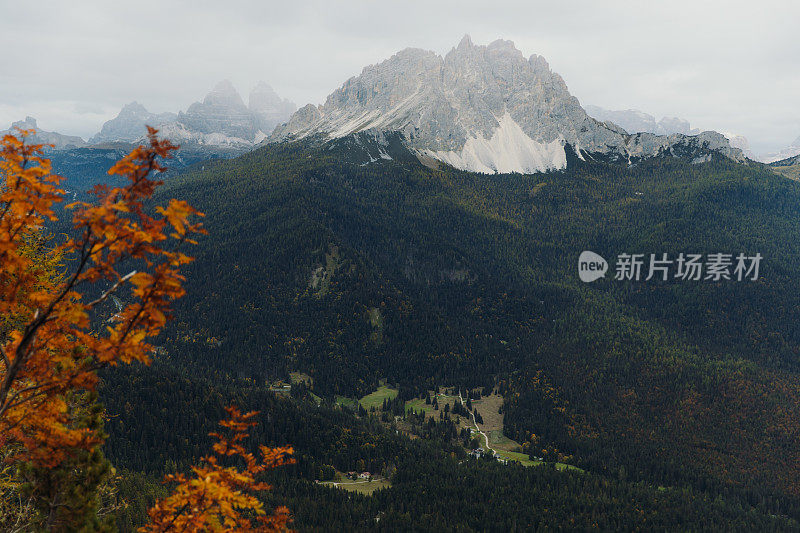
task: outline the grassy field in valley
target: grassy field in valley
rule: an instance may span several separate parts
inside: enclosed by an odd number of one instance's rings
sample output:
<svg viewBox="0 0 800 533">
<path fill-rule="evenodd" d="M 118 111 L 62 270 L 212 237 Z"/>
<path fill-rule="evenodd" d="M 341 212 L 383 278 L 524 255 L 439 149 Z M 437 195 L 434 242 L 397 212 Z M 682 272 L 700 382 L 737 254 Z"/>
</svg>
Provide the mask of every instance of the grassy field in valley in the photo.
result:
<svg viewBox="0 0 800 533">
<path fill-rule="evenodd" d="M 398 390 L 389 387 L 385 385 L 381 386 L 375 391 L 365 396 L 359 400 L 359 402 L 363 408 L 369 411 L 372 407 L 379 409 L 381 408 L 385 399 L 392 400 L 398 395 Z"/>
</svg>

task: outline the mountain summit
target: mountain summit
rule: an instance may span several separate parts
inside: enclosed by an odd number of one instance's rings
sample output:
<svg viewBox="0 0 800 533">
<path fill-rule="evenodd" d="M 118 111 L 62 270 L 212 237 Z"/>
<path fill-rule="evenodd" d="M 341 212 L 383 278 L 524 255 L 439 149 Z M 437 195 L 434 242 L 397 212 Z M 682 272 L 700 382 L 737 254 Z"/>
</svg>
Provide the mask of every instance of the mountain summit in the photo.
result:
<svg viewBox="0 0 800 533">
<path fill-rule="evenodd" d="M 165 113 L 157 114 L 151 113 L 142 105 L 135 101 L 124 106 L 116 117 L 104 123 L 100 132 L 93 136 L 90 141 L 94 143 L 123 141 L 122 142 L 134 141 L 145 135 L 145 125 L 156 126 L 165 123 L 176 121 L 177 115 L 173 113 Z"/>
<path fill-rule="evenodd" d="M 295 113 L 288 123 L 276 128 L 269 140 L 273 142 L 311 137 L 338 138 L 362 131 L 401 132 L 408 147 L 421 156 L 429 157 L 461 169 L 485 173 L 502 172 L 528 173 L 565 168 L 567 163 L 567 144 L 580 157 L 590 156 L 630 162 L 666 151 L 694 153 L 713 150 L 735 159 L 742 159 L 741 152 L 730 147 L 724 136 L 713 131 L 690 137 L 677 134 L 662 136 L 646 133 L 632 135 L 613 124 L 601 122 L 589 117 L 558 74 L 552 71 L 544 57 L 533 55 L 526 59 L 511 41 L 497 40 L 486 46 L 474 44 L 466 35 L 444 58 L 431 51 L 409 48 L 376 65 L 369 66 L 330 95 L 323 106 L 307 105 Z"/>
<path fill-rule="evenodd" d="M 257 131 L 251 114 L 241 97 L 230 81 L 224 79 L 214 87 L 205 97 L 202 102 L 193 103 L 185 113 L 178 113 L 178 122 L 183 124 L 189 131 L 207 134 L 220 134 L 230 138 L 252 141 Z"/>
<path fill-rule="evenodd" d="M 145 125 L 158 127 L 165 136 L 178 143 L 211 146 L 248 148 L 262 141 L 276 126 L 289 118 L 296 108 L 292 102 L 280 98 L 269 85 L 261 81 L 250 94 L 248 106 L 231 82 L 223 79 L 201 101 L 191 104 L 185 112 L 153 114 L 149 112 L 139 103 L 133 102 L 124 106 L 116 118 L 106 122 L 99 133 L 92 138 L 94 143 L 112 141 L 138 142 L 146 135 Z"/>
</svg>

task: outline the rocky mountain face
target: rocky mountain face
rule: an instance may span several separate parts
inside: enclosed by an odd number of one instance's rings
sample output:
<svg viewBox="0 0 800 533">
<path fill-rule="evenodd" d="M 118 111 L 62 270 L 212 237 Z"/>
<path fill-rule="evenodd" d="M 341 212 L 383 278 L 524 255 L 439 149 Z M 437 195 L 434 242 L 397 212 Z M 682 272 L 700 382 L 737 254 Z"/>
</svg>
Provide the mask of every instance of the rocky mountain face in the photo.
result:
<svg viewBox="0 0 800 533">
<path fill-rule="evenodd" d="M 629 162 L 679 148 L 705 155 L 712 150 L 738 160 L 744 159 L 740 150 L 731 148 L 723 135 L 709 131 L 692 137 L 677 133 L 663 137 L 652 133 L 630 134 L 613 123 L 601 122 L 590 117 L 568 90 L 564 80 L 550 69 L 544 57 L 536 55 L 527 58 L 509 41 L 498 40 L 486 46 L 476 46 L 466 35 L 459 45 L 443 57 L 422 49 L 405 49 L 382 63 L 364 68 L 361 74 L 348 80 L 320 106 L 307 105 L 295 113 L 287 123 L 276 128 L 268 141 L 275 142 L 311 137 L 329 140 L 368 130 L 400 132 L 406 140 L 406 145 L 422 158 L 433 159 L 461 169 L 485 173 L 502 172 L 530 173 L 566 167 L 566 149 L 572 149 L 581 157 L 598 157 Z"/>
<path fill-rule="evenodd" d="M 124 106 L 117 117 L 104 123 L 100 132 L 93 136 L 90 140 L 93 144 L 111 142 L 133 142 L 141 138 L 146 130 L 145 126 L 150 125 L 154 126 L 175 121 L 178 115 L 172 113 L 155 114 L 148 112 L 144 106 L 135 101 Z"/>
<path fill-rule="evenodd" d="M 95 143 L 116 141 L 129 142 L 139 142 L 145 135 L 145 125 L 157 126 L 162 134 L 176 143 L 221 147 L 247 148 L 261 142 L 276 125 L 288 119 L 297 107 L 292 102 L 280 98 L 269 85 L 261 82 L 252 91 L 247 105 L 231 83 L 226 80 L 221 82 L 200 102 L 193 103 L 185 112 L 154 114 L 149 112 L 141 105 L 135 102 L 125 105 L 117 117 L 105 123 L 100 132 L 91 139 Z"/>
<path fill-rule="evenodd" d="M 676 117 L 664 117 L 657 121 L 654 116 L 636 109 L 618 110 L 609 110 L 595 105 L 586 105 L 585 110 L 590 116 L 602 122 L 611 122 L 619 126 L 629 133 L 652 133 L 658 135 L 669 135 L 678 134 L 690 136 L 695 136 L 701 133 L 700 129 L 692 128 L 689 121 Z M 728 141 L 731 147 L 740 149 L 744 156 L 754 160 L 758 160 L 751 150 L 748 139 L 740 134 L 720 132 Z"/>
<path fill-rule="evenodd" d="M 629 133 L 640 133 L 645 132 L 660 135 L 669 135 L 673 134 L 694 135 L 700 134 L 700 130 L 691 128 L 689 121 L 676 117 L 664 117 L 658 121 L 651 115 L 635 109 L 619 110 L 609 110 L 595 105 L 587 105 L 585 109 L 588 115 L 602 122 L 612 122 L 622 128 Z"/>
<path fill-rule="evenodd" d="M 14 122 L 8 130 L 0 131 L 0 137 L 9 133 L 15 133 L 16 128 L 27 130 L 36 130 L 36 134 L 31 139 L 32 142 L 42 144 L 50 144 L 54 150 L 59 150 L 82 147 L 88 144 L 80 137 L 63 135 L 59 133 L 41 130 L 38 126 L 35 118 L 28 116 L 22 121 Z"/>
</svg>

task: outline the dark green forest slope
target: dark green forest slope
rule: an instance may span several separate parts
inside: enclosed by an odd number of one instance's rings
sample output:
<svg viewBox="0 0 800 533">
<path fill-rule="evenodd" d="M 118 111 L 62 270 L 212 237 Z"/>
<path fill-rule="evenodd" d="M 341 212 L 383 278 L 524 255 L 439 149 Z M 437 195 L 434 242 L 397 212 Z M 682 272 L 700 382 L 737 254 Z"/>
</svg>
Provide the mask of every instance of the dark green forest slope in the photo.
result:
<svg viewBox="0 0 800 533">
<path fill-rule="evenodd" d="M 447 169 L 433 170 L 395 152 L 395 160 L 362 165 L 338 150 L 293 144 L 272 146 L 176 176 L 162 189 L 163 196 L 184 198 L 205 213 L 208 233 L 191 252 L 197 259 L 188 270 L 187 295 L 175 311 L 176 318 L 164 340 L 163 364 L 212 384 L 249 382 L 260 391 L 266 381 L 298 370 L 313 376 L 315 393 L 328 399 L 335 394 L 357 396 L 373 390 L 381 378 L 400 385 L 404 398 L 441 384 L 471 387 L 498 384 L 505 397 L 507 433 L 531 453 L 553 447 L 591 473 L 591 482 L 568 475 L 519 473 L 525 476 L 550 476 L 556 493 L 591 499 L 598 507 L 610 485 L 630 491 L 667 487 L 705 509 L 705 499 L 736 503 L 722 512 L 734 525 L 739 509 L 757 508 L 759 513 L 800 517 L 800 411 L 800 329 L 796 325 L 800 216 L 800 184 L 779 177 L 759 165 L 745 166 L 722 160 L 696 165 L 670 157 L 652 159 L 633 167 L 572 161 L 568 171 L 545 174 L 485 176 Z M 762 253 L 759 281 L 615 281 L 613 275 L 585 285 L 577 277 L 577 258 L 582 250 L 593 250 L 611 261 L 620 253 Z M 110 427 L 109 457 L 126 468 L 152 468 L 121 450 L 136 446 L 136 437 Z M 570 508 L 579 529 L 605 513 L 596 506 L 592 511 Z M 426 486 L 435 480 L 409 484 L 403 501 L 415 502 Z M 189 439 L 202 429 L 173 420 L 177 438 Z M 289 504 L 297 507 L 313 498 L 303 484 Z M 525 524 L 552 525 L 543 513 L 524 514 Z M 121 392 L 119 383 L 106 388 L 108 409 Z M 185 393 L 186 416 L 198 416 L 188 406 L 196 394 Z M 408 504 L 409 517 L 424 510 L 424 504 Z M 165 444 L 156 439 L 139 445 L 154 450 Z M 440 476 L 464 476 L 445 465 Z M 147 394 L 125 393 L 132 405 Z M 521 487 L 539 483 L 520 479 Z M 509 471 L 497 477 L 516 479 Z"/>
<path fill-rule="evenodd" d="M 119 491 L 128 506 L 119 513 L 116 526 L 127 532 L 143 522 L 145 508 L 166 491 L 158 481 L 165 472 L 184 471 L 208 449 L 212 439 L 204 437 L 229 403 L 260 411 L 259 425 L 251 430 L 251 442 L 294 446 L 297 463 L 271 472 L 269 480 L 275 489 L 266 495 L 268 505 L 287 505 L 292 511 L 294 527 L 302 531 L 515 531 L 600 528 L 605 530 L 712 529 L 721 524 L 744 530 L 796 530 L 798 522 L 769 513 L 764 504 L 752 505 L 735 493 L 721 497 L 714 492 L 685 487 L 664 487 L 586 472 L 561 472 L 549 466 L 530 468 L 512 464 L 503 465 L 490 458 L 474 459 L 450 437 L 447 423 L 439 423 L 429 438 L 412 440 L 385 427 L 373 418 L 360 418 L 328 401 L 318 404 L 300 390 L 290 398 L 281 398 L 250 382 L 211 383 L 202 377 L 185 375 L 161 364 L 150 368 L 122 369 L 109 374 L 103 388 L 110 417 L 106 429 L 113 435 L 105 449 L 120 470 Z M 392 487 L 366 496 L 319 485 L 314 480 L 327 479 L 335 471 L 366 470 L 392 479 Z"/>
</svg>

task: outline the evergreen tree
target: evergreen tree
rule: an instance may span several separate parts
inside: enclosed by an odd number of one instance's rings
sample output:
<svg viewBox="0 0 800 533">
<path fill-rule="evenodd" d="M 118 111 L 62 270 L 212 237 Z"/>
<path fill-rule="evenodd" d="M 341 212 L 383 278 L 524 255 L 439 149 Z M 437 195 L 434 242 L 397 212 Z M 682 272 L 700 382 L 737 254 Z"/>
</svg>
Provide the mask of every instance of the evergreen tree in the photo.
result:
<svg viewBox="0 0 800 533">
<path fill-rule="evenodd" d="M 112 484 L 113 471 L 98 443 L 90 448 L 76 447 L 67 451 L 66 458 L 54 468 L 38 467 L 30 463 L 20 464 L 18 475 L 22 482 L 22 494 L 30 497 L 36 511 L 29 524 L 32 528 L 58 532 L 80 531 L 87 532 L 109 532 L 114 530 L 115 489 Z M 103 423 L 103 408 L 97 401 L 97 393 L 70 393 L 68 401 L 74 414 L 74 429 L 87 429 L 104 438 Z"/>
</svg>

